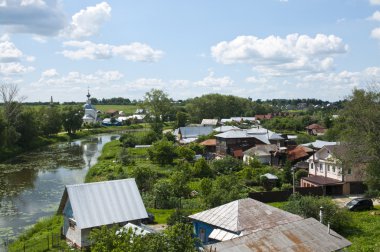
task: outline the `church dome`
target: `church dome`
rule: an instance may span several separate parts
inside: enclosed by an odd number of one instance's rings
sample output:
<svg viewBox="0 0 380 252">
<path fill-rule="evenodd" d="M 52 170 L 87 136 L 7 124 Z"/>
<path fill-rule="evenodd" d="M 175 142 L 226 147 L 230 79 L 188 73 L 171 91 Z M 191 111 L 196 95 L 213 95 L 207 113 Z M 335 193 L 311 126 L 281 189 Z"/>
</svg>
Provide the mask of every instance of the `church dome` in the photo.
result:
<svg viewBox="0 0 380 252">
<path fill-rule="evenodd" d="M 84 104 L 83 108 L 86 109 L 94 109 L 94 108 L 91 104 L 85 103 L 87 104 Z"/>
</svg>

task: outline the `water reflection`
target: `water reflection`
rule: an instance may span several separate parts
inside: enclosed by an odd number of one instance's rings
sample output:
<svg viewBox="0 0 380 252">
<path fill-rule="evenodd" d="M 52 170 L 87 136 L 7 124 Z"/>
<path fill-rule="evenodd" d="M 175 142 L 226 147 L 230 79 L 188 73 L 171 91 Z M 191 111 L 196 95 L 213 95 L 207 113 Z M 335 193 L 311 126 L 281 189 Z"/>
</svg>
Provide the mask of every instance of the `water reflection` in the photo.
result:
<svg viewBox="0 0 380 252">
<path fill-rule="evenodd" d="M 69 184 L 82 183 L 88 168 L 95 164 L 104 144 L 118 137 L 113 135 L 99 135 L 99 136 L 73 142 L 69 143 L 62 143 L 45 148 L 26 154 L 21 155 L 13 160 L 0 165 L 0 239 L 14 236 L 21 232 L 24 228 L 32 224 L 41 217 L 54 214 L 57 209 L 63 191 L 64 185 Z"/>
</svg>

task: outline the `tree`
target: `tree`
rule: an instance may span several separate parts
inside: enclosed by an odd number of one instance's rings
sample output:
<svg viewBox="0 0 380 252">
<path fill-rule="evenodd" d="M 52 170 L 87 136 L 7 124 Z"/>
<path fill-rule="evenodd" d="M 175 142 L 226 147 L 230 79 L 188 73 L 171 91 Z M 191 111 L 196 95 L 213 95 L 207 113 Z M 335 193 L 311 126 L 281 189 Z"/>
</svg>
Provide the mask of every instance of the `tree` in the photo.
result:
<svg viewBox="0 0 380 252">
<path fill-rule="evenodd" d="M 132 169 L 130 176 L 134 178 L 139 189 L 139 190 L 144 191 L 150 191 L 152 188 L 157 178 L 157 173 L 150 168 L 145 166 L 137 166 Z"/>
<path fill-rule="evenodd" d="M 39 110 L 39 116 L 41 131 L 43 135 L 48 136 L 54 134 L 56 134 L 61 130 L 62 126 L 62 120 L 60 111 L 55 107 L 51 107 L 47 108 L 43 107 Z"/>
<path fill-rule="evenodd" d="M 177 171 L 173 173 L 170 178 L 171 187 L 173 190 L 174 196 L 176 196 L 178 198 L 183 198 L 181 197 L 187 198 L 189 195 L 191 191 L 190 187 L 188 185 L 189 177 L 190 179 L 189 174 L 183 171 Z"/>
<path fill-rule="evenodd" d="M 228 174 L 239 171 L 243 168 L 243 165 L 241 160 L 234 158 L 230 156 L 226 156 L 225 158 L 217 160 L 214 160 L 212 163 L 212 167 L 215 172 L 222 174 Z"/>
<path fill-rule="evenodd" d="M 167 208 L 171 208 L 173 205 L 172 196 L 173 198 L 173 189 L 169 180 L 165 179 L 162 179 L 157 181 L 154 186 L 153 190 L 153 194 L 155 199 L 155 204 L 154 208 L 162 209 Z"/>
<path fill-rule="evenodd" d="M 173 143 L 165 139 L 156 142 L 148 149 L 148 153 L 150 160 L 161 165 L 161 166 L 169 164 L 172 164 L 174 159 L 177 155 L 176 148 Z"/>
<path fill-rule="evenodd" d="M 136 139 L 135 135 L 129 132 L 128 132 L 124 134 L 120 137 L 120 139 L 119 140 L 125 148 L 130 147 L 134 148 L 137 143 L 137 139 Z"/>
<path fill-rule="evenodd" d="M 213 172 L 212 170 L 205 159 L 203 158 L 201 158 L 195 162 L 193 169 L 193 174 L 195 177 L 202 178 L 209 177 L 213 177 Z"/>
<path fill-rule="evenodd" d="M 186 126 L 186 125 L 188 118 L 188 114 L 184 112 L 180 111 L 177 111 L 176 116 L 176 128 L 182 127 Z"/>
<path fill-rule="evenodd" d="M 146 93 L 144 97 L 144 107 L 146 107 L 148 114 L 148 118 L 151 123 L 152 130 L 159 134 L 162 134 L 162 131 L 163 123 L 166 119 L 169 113 L 171 105 L 170 98 L 169 100 L 168 95 L 161 90 L 157 89 L 152 89 L 151 91 Z"/>
<path fill-rule="evenodd" d="M 39 134 L 39 126 L 38 124 L 36 111 L 32 109 L 23 109 L 21 113 L 18 115 L 18 119 L 15 125 L 15 129 L 20 135 L 20 136 L 17 141 L 17 144 L 23 148 L 28 147 L 32 144 Z"/>
<path fill-rule="evenodd" d="M 305 169 L 301 169 L 296 172 L 295 173 L 295 179 L 297 184 L 299 185 L 300 183 L 301 178 L 309 176 L 308 175 L 308 171 L 304 170 Z"/>
<path fill-rule="evenodd" d="M 195 152 L 191 149 L 185 146 L 181 146 L 177 148 L 178 154 L 179 157 L 184 159 L 189 162 L 193 161 L 195 156 Z"/>
<path fill-rule="evenodd" d="M 19 90 L 17 86 L 18 85 L 10 84 L 4 84 L 0 86 L 0 97 L 3 104 L 3 112 L 4 118 L 8 125 L 15 125 L 19 114 L 20 114 L 21 110 L 21 102 L 24 98 L 23 97 L 19 98 L 18 95 Z"/>
<path fill-rule="evenodd" d="M 380 195 L 380 143 L 379 139 L 380 125 L 380 92 L 374 88 L 367 90 L 354 90 L 352 94 L 348 99 L 340 116 L 340 120 L 336 123 L 340 123 L 342 130 L 341 139 L 345 148 L 345 152 L 338 157 L 342 160 L 343 166 L 347 168 L 354 167 L 365 167 L 365 183 L 367 184 L 369 192 L 375 195 Z"/>
<path fill-rule="evenodd" d="M 62 123 L 65 130 L 66 131 L 70 134 L 75 134 L 75 132 L 81 128 L 83 122 L 82 117 L 83 117 L 83 113 L 80 107 L 76 106 L 68 106 L 63 109 L 62 114 Z"/>
</svg>

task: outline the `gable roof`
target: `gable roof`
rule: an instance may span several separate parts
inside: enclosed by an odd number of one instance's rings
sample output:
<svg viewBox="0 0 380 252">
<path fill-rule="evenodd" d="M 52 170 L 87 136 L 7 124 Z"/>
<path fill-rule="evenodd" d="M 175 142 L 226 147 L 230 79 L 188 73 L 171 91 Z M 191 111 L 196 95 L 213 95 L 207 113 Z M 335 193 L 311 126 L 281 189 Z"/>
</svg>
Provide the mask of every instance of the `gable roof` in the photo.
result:
<svg viewBox="0 0 380 252">
<path fill-rule="evenodd" d="M 200 145 L 207 146 L 216 146 L 216 139 L 208 139 L 200 143 Z"/>
<path fill-rule="evenodd" d="M 257 139 L 263 143 L 268 144 L 270 144 L 267 134 L 248 134 L 248 131 L 246 130 L 240 129 L 238 130 L 232 130 L 222 133 L 215 135 L 215 137 L 223 138 L 225 139 L 244 138 L 253 138 Z"/>
<path fill-rule="evenodd" d="M 238 130 L 239 128 L 235 126 L 221 126 L 216 128 L 215 127 L 214 131 L 222 133 L 225 132 L 232 130 Z"/>
<path fill-rule="evenodd" d="M 328 231 L 328 228 L 313 218 L 309 218 L 266 229 L 257 231 L 247 235 L 230 240 L 210 245 L 205 247 L 205 251 L 214 251 L 218 252 L 229 251 L 240 252 L 263 251 L 285 251 L 289 252 L 302 251 L 309 252 L 314 251 L 323 252 L 338 251 L 351 245 L 351 242 L 332 230 Z"/>
<path fill-rule="evenodd" d="M 301 145 L 303 146 L 307 146 L 305 147 L 314 146 L 312 147 L 317 148 L 319 149 L 327 145 L 337 145 L 337 142 L 330 142 L 319 140 L 317 140 L 314 142 L 303 144 Z"/>
<path fill-rule="evenodd" d="M 256 145 L 256 146 L 249 149 L 245 151 L 244 152 L 245 155 L 250 156 L 270 156 L 271 154 L 271 152 L 273 152 L 277 151 L 277 145 L 273 144 L 268 144 L 266 145 Z"/>
<path fill-rule="evenodd" d="M 288 151 L 288 159 L 292 161 L 307 157 L 311 155 L 313 151 L 312 149 L 305 146 L 299 145 L 293 149 Z"/>
<path fill-rule="evenodd" d="M 203 119 L 201 123 L 201 125 L 211 125 L 216 126 L 218 122 L 218 119 Z"/>
<path fill-rule="evenodd" d="M 211 126 L 196 126 L 192 127 L 180 127 L 179 129 L 180 135 L 181 133 L 182 138 L 196 138 L 202 135 L 208 135 L 213 132 L 213 127 Z"/>
<path fill-rule="evenodd" d="M 139 192 L 134 178 L 100 182 L 69 185 L 66 186 L 58 211 L 58 213 L 62 213 L 66 203 L 69 199 L 73 211 L 73 215 L 78 227 L 82 229 L 115 223 L 119 223 L 134 220 L 146 218 L 148 217 L 146 210 Z"/>
<path fill-rule="evenodd" d="M 305 128 L 308 129 L 312 130 L 313 129 L 318 129 L 316 130 L 321 129 L 326 129 L 324 127 L 318 124 L 313 124 L 309 125 Z"/>
<path fill-rule="evenodd" d="M 237 233 L 246 231 L 247 233 L 267 228 L 303 219 L 301 217 L 268 205 L 250 198 L 247 198 L 234 201 L 199 213 L 189 216 L 189 218 L 203 222 L 224 230 Z"/>
</svg>

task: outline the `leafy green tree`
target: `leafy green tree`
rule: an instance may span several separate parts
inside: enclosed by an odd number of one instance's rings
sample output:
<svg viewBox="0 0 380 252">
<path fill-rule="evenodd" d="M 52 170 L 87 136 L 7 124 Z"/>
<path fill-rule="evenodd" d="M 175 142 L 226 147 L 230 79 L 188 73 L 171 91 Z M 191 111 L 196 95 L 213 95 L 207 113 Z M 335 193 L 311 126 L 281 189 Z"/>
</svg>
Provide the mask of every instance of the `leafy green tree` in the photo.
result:
<svg viewBox="0 0 380 252">
<path fill-rule="evenodd" d="M 191 191 L 191 190 L 188 184 L 189 179 L 190 179 L 189 175 L 190 174 L 183 171 L 175 171 L 170 177 L 171 188 L 173 189 L 174 196 L 176 196 L 178 198 L 183 198 L 181 197 L 187 198 L 189 195 Z"/>
<path fill-rule="evenodd" d="M 292 174 L 293 176 L 292 172 L 291 168 L 292 170 L 291 162 L 288 160 L 287 160 L 284 167 L 283 166 L 282 181 L 284 183 L 292 183 L 292 178 L 293 180 Z"/>
<path fill-rule="evenodd" d="M 204 158 L 201 158 L 194 163 L 193 172 L 193 176 L 200 178 L 211 177 L 213 177 L 213 171 Z"/>
<path fill-rule="evenodd" d="M 193 150 L 185 146 L 181 146 L 177 148 L 178 154 L 179 157 L 184 159 L 189 162 L 194 161 L 195 153 Z"/>
<path fill-rule="evenodd" d="M 295 176 L 296 184 L 298 184 L 299 186 L 301 178 L 309 176 L 308 175 L 308 171 L 304 170 L 305 169 L 302 169 L 298 170 L 296 173 L 295 171 Z"/>
<path fill-rule="evenodd" d="M 148 154 L 151 161 L 160 164 L 161 166 L 169 164 L 172 164 L 174 159 L 177 155 L 176 146 L 171 142 L 165 139 L 155 142 L 148 150 Z"/>
<path fill-rule="evenodd" d="M 35 140 L 38 137 L 39 133 L 39 126 L 36 113 L 35 110 L 29 109 L 23 109 L 19 115 L 18 114 L 18 119 L 16 123 L 15 124 L 15 129 L 20 135 L 20 136 L 17 141 L 17 144 L 22 147 L 29 147 Z"/>
<path fill-rule="evenodd" d="M 82 117 L 83 117 L 83 113 L 81 107 L 75 106 L 68 106 L 63 109 L 62 114 L 62 123 L 65 130 L 66 131 L 70 134 L 75 134 L 75 132 L 81 128 L 83 122 Z"/>
<path fill-rule="evenodd" d="M 226 156 L 225 158 L 217 160 L 214 160 L 211 164 L 213 170 L 217 173 L 224 174 L 228 174 L 242 170 L 243 166 L 243 164 L 241 160 L 234 158 L 230 156 Z"/>
<path fill-rule="evenodd" d="M 124 165 L 129 165 L 134 164 L 134 160 L 132 156 L 132 154 L 131 156 L 128 150 L 129 149 L 124 147 L 122 148 L 121 149 L 119 153 L 119 157 L 118 157 L 120 162 Z"/>
<path fill-rule="evenodd" d="M 340 120 L 336 123 L 339 123 L 342 130 L 341 139 L 345 148 L 344 153 L 340 153 L 338 158 L 340 158 L 343 162 L 343 166 L 347 168 L 351 167 L 365 167 L 365 181 L 371 194 L 380 195 L 380 143 L 379 139 L 380 125 L 380 92 L 375 89 L 370 90 L 354 90 L 352 95 L 348 99 L 340 116 Z"/>
<path fill-rule="evenodd" d="M 182 127 L 186 126 L 186 125 L 188 118 L 188 114 L 184 112 L 180 111 L 179 110 L 176 114 L 176 128 Z"/>
<path fill-rule="evenodd" d="M 47 108 L 43 107 L 39 110 L 39 117 L 41 130 L 43 135 L 48 136 L 53 134 L 57 134 L 61 129 L 62 127 L 62 123 L 61 114 L 57 107 L 51 107 Z"/>
<path fill-rule="evenodd" d="M 196 154 L 200 154 L 200 155 L 204 154 L 205 151 L 205 147 L 195 142 L 191 142 L 193 143 L 188 144 L 187 147 L 193 150 Z"/>
<path fill-rule="evenodd" d="M 148 114 L 147 113 L 148 118 L 151 123 L 152 130 L 156 132 L 158 134 L 162 134 L 162 132 L 163 122 L 167 119 L 169 111 L 170 111 L 171 103 L 168 94 L 164 93 L 162 90 L 156 89 L 152 89 L 151 91 L 146 93 L 144 97 L 144 106 L 147 110 Z"/>
<path fill-rule="evenodd" d="M 165 138 L 169 141 L 174 142 L 172 143 L 176 142 L 176 138 L 173 134 L 172 132 L 168 131 L 169 132 L 165 132 L 163 136 Z"/>
<path fill-rule="evenodd" d="M 162 209 L 168 208 L 172 208 L 174 204 L 172 198 L 174 194 L 171 181 L 170 180 L 164 179 L 162 179 L 157 181 L 154 185 L 153 189 L 153 193 L 155 201 L 155 208 Z"/>
<path fill-rule="evenodd" d="M 150 191 L 152 188 L 158 176 L 157 173 L 148 167 L 144 166 L 136 166 L 132 169 L 131 173 L 131 177 L 135 178 L 136 183 L 140 191 Z"/>
</svg>

